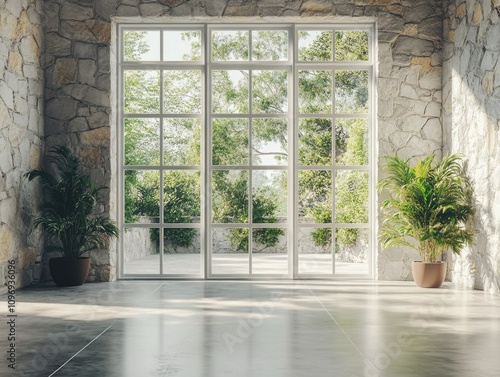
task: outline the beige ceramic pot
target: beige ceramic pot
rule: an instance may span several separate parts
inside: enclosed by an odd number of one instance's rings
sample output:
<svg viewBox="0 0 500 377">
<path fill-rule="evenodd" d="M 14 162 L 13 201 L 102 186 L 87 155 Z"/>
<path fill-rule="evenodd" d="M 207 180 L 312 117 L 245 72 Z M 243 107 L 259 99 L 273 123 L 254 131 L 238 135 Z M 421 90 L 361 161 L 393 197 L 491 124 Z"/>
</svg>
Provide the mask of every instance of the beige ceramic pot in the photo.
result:
<svg viewBox="0 0 500 377">
<path fill-rule="evenodd" d="M 439 288 L 444 281 L 446 274 L 446 262 L 426 263 L 419 261 L 412 261 L 412 271 L 415 283 L 420 287 L 427 288 Z"/>
</svg>

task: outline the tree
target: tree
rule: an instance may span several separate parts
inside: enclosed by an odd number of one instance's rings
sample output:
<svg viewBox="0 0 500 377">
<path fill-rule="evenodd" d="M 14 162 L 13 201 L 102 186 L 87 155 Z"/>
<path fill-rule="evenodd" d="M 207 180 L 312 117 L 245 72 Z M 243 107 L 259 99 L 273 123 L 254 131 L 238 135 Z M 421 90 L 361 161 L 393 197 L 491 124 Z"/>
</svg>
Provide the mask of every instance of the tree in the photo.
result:
<svg viewBox="0 0 500 377">
<path fill-rule="evenodd" d="M 243 114 L 242 118 L 214 116 L 211 127 L 212 165 L 217 166 L 245 166 L 251 161 L 257 166 L 272 157 L 277 165 L 288 162 L 287 120 L 282 118 L 254 118 L 250 136 L 248 116 Z M 248 114 L 250 100 L 253 114 L 283 114 L 288 112 L 288 79 L 286 70 L 217 69 L 212 71 L 212 113 Z M 362 165 L 367 163 L 367 125 L 363 119 L 339 119 L 336 124 L 321 116 L 301 119 L 299 126 L 299 166 L 330 166 L 335 162 L 342 165 Z M 212 172 L 212 221 L 219 223 L 246 223 L 250 221 L 248 207 L 251 199 L 253 223 L 275 223 L 282 208 L 275 188 L 287 189 L 286 179 L 275 177 L 266 185 L 253 189 L 250 200 L 248 170 L 219 169 Z M 196 113 L 201 111 L 201 80 L 197 71 L 167 70 L 162 78 L 154 71 L 126 71 L 125 110 L 142 113 L 159 112 L 160 78 L 163 82 L 165 95 L 163 110 L 168 113 Z M 305 70 L 299 72 L 299 112 L 305 114 L 328 114 L 332 112 L 332 97 L 335 93 L 336 112 L 366 112 L 368 75 L 366 70 Z M 248 60 L 251 53 L 253 60 L 287 60 L 288 37 L 286 31 L 260 31 L 214 31 L 212 35 L 212 59 L 218 61 Z M 337 61 L 368 60 L 368 40 L 366 32 L 348 31 L 310 33 L 302 30 L 298 36 L 308 42 L 298 50 L 301 61 Z M 332 187 L 333 178 L 330 171 L 304 168 L 299 172 L 299 215 L 319 223 L 332 223 L 333 194 Z M 198 177 L 173 171 L 165 173 L 165 222 L 192 222 L 199 214 L 200 181 Z M 199 165 L 201 150 L 201 124 L 187 118 L 171 119 L 164 131 L 164 163 L 168 165 Z M 357 170 L 338 171 L 336 178 L 335 222 L 367 222 L 367 178 Z M 134 119 L 125 125 L 126 135 L 125 155 L 126 165 L 159 165 L 159 127 L 142 119 Z M 126 220 L 159 210 L 159 176 L 147 170 L 140 178 L 134 170 L 126 174 Z M 268 246 L 276 245 L 283 229 L 254 229 L 254 240 Z M 230 229 L 230 241 L 235 250 L 248 251 L 248 229 Z M 182 39 L 192 44 L 192 57 L 184 56 L 184 60 L 199 59 L 199 35 L 183 31 Z M 129 39 L 128 55 L 133 57 L 149 48 L 137 35 Z M 323 228 L 313 231 L 313 239 L 319 245 L 331 243 L 331 229 Z M 356 229 L 343 229 L 336 234 L 345 241 L 356 242 Z M 177 237 L 169 230 L 167 237 L 175 245 L 189 244 L 189 237 Z M 248 97 L 250 79 L 252 83 L 252 98 Z M 248 47 L 252 32 L 252 50 Z M 273 151 L 266 150 L 267 145 L 273 145 Z M 331 47 L 335 36 L 335 50 Z"/>
</svg>

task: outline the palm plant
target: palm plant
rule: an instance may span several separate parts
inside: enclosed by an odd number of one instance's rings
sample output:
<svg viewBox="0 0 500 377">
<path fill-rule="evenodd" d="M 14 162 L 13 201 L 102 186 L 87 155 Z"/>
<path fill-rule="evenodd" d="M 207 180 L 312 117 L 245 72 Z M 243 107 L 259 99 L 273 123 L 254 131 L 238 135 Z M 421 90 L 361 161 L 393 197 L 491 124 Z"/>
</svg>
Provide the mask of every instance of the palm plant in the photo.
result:
<svg viewBox="0 0 500 377">
<path fill-rule="evenodd" d="M 396 156 L 387 156 L 387 176 L 379 181 L 378 186 L 379 192 L 385 189 L 389 192 L 390 198 L 381 202 L 385 217 L 379 237 L 382 249 L 394 246 L 408 246 L 417 250 L 422 258 L 422 262 L 435 262 L 443 252 L 450 250 L 458 254 L 464 246 L 474 242 L 474 232 L 470 227 L 475 214 L 472 185 L 465 173 L 461 161 L 461 155 L 448 155 L 438 163 L 434 163 L 435 156 L 431 154 L 411 167 L 408 160 L 404 160 Z"/>
<path fill-rule="evenodd" d="M 92 250 L 102 248 L 110 237 L 118 237 L 118 229 L 115 222 L 105 217 L 91 215 L 98 201 L 100 192 L 104 187 L 95 187 L 89 176 L 81 174 L 79 170 L 80 160 L 65 146 L 52 147 L 46 160 L 54 166 L 53 172 L 42 168 L 33 170 L 24 175 L 31 181 L 38 177 L 45 194 L 45 199 L 40 207 L 41 217 L 37 218 L 34 223 L 36 227 L 40 226 L 49 237 L 47 251 L 54 251 L 61 252 L 66 259 L 75 259 Z"/>
</svg>

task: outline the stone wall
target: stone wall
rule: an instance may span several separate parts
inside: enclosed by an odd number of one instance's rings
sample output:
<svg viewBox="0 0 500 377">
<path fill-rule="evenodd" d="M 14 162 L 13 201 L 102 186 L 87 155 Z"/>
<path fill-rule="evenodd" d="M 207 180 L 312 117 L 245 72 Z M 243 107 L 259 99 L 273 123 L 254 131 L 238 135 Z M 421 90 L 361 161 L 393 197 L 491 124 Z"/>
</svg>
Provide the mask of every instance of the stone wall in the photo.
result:
<svg viewBox="0 0 500 377">
<path fill-rule="evenodd" d="M 463 252 L 461 256 L 449 256 L 452 266 L 450 273 L 452 281 L 470 287 L 498 293 L 500 289 L 500 0 L 468 1 L 444 1 L 445 18 L 444 27 L 444 74 L 443 87 L 444 93 L 443 118 L 445 126 L 444 144 L 447 151 L 463 153 L 467 162 L 467 172 L 474 182 L 477 205 L 477 220 L 475 225 L 478 232 L 476 244 Z"/>
<path fill-rule="evenodd" d="M 403 157 L 415 157 L 441 151 L 442 141 L 441 106 L 441 68 L 442 60 L 441 41 L 442 29 L 441 0 L 251 0 L 129 0 L 125 1 L 113 0 L 100 1 L 78 0 L 45 0 L 45 17 L 46 47 L 45 51 L 46 103 L 46 143 L 49 148 L 52 144 L 65 143 L 72 145 L 82 157 L 95 179 L 115 189 L 112 172 L 115 156 L 113 140 L 115 129 L 110 99 L 115 94 L 111 91 L 110 54 L 111 36 L 113 29 L 112 21 L 133 21 L 138 22 L 193 19 L 204 22 L 209 20 L 240 23 L 244 20 L 252 22 L 267 16 L 270 22 L 376 22 L 378 29 L 378 101 L 377 128 L 374 133 L 378 141 L 377 156 L 397 153 Z M 378 279 L 398 280 L 411 278 L 409 261 L 416 256 L 405 251 L 394 250 L 378 255 Z M 102 264 L 95 266 L 101 280 L 113 279 L 116 251 L 113 247 L 108 254 L 109 258 L 99 258 Z M 110 205 L 100 210 L 114 218 L 115 192 L 109 193 Z"/>
<path fill-rule="evenodd" d="M 42 240 L 40 232 L 33 229 L 33 219 L 37 216 L 36 209 L 40 192 L 37 183 L 29 183 L 23 176 L 28 170 L 38 167 L 43 148 L 43 74 L 40 62 L 40 51 L 43 47 L 43 38 L 41 22 L 42 0 L 0 0 L 0 179 L 0 293 L 6 292 L 5 283 L 8 260 L 16 260 L 17 286 L 24 286 L 39 278 L 41 270 L 39 265 Z"/>
</svg>

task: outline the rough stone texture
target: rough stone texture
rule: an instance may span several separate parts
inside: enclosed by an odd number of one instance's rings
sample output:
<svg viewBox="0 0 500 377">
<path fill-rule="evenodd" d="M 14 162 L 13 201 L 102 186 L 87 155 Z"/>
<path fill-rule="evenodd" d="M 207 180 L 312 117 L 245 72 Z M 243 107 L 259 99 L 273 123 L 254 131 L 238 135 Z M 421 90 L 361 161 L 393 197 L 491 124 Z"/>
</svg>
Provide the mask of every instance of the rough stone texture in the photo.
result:
<svg viewBox="0 0 500 377">
<path fill-rule="evenodd" d="M 43 247 L 43 241 L 40 231 L 34 229 L 33 224 L 41 193 L 38 184 L 28 182 L 23 176 L 28 170 L 38 167 L 43 151 L 43 105 L 43 78 L 41 74 L 40 53 L 43 41 L 42 34 L 41 15 L 37 13 L 41 8 L 42 0 L 32 1 L 7 0 L 0 2 L 0 176 L 0 293 L 5 293 L 8 260 L 16 260 L 16 285 L 20 287 L 25 286 L 40 278 L 39 264 Z"/>
<path fill-rule="evenodd" d="M 500 57 L 500 33 L 499 8 L 492 8 L 490 1 L 468 2 L 462 1 L 444 1 L 445 20 L 444 25 L 444 41 L 443 92 L 444 96 L 443 117 L 445 128 L 444 143 L 446 151 L 463 153 L 467 162 L 467 172 L 474 182 L 477 205 L 477 219 L 475 226 L 478 231 L 476 244 L 462 252 L 461 256 L 448 256 L 451 264 L 449 273 L 453 281 L 469 287 L 496 293 L 500 292 Z M 500 3 L 496 1 L 492 3 L 497 7 Z"/>
<path fill-rule="evenodd" d="M 234 0 L 194 1 L 182 0 L 76 1 L 45 0 L 44 4 L 45 14 L 45 31 L 51 36 L 45 51 L 46 100 L 47 116 L 47 148 L 57 143 L 70 143 L 79 154 L 86 148 L 97 148 L 85 151 L 89 161 L 102 161 L 99 165 L 90 168 L 91 175 L 111 188 L 108 205 L 102 213 L 115 217 L 115 178 L 112 172 L 115 157 L 114 126 L 104 135 L 102 129 L 109 129 L 114 117 L 110 100 L 114 94 L 111 90 L 113 80 L 110 61 L 110 45 L 112 29 L 111 20 L 117 16 L 119 21 L 144 22 L 149 17 L 166 17 L 170 20 L 182 22 L 197 16 L 203 22 L 214 16 L 217 20 L 234 17 L 251 17 L 251 22 L 263 16 L 273 16 L 272 22 L 279 22 L 279 17 L 283 17 L 283 22 L 328 22 L 343 21 L 378 22 L 378 82 L 379 86 L 377 123 L 378 156 L 394 154 L 413 159 L 435 152 L 440 156 L 442 147 L 441 102 L 442 29 L 441 16 L 441 1 L 363 0 Z M 416 255 L 400 250 L 381 254 L 377 257 L 378 279 L 397 280 L 411 279 L 410 262 Z M 108 262 L 99 257 L 101 265 L 94 265 L 92 279 L 112 279 L 117 250 L 111 247 Z M 61 72 L 56 69 L 57 60 L 74 59 L 75 77 L 71 72 Z M 6 89 L 6 97 L 11 98 L 11 93 Z M 101 154 L 101 158 L 96 158 L 97 149 Z M 377 163 L 381 166 L 381 159 Z"/>
</svg>

